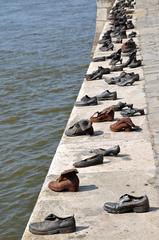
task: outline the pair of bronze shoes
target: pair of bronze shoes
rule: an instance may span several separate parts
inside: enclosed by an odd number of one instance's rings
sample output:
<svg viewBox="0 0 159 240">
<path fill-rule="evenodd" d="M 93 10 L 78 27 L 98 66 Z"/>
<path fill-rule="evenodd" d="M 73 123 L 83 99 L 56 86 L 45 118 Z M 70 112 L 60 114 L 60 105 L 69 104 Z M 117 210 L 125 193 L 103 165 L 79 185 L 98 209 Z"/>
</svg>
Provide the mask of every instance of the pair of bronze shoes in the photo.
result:
<svg viewBox="0 0 159 240">
<path fill-rule="evenodd" d="M 115 132 L 123 131 L 127 131 L 127 132 L 136 130 L 140 130 L 140 127 L 136 126 L 129 117 L 125 117 L 121 119 L 120 119 L 115 123 L 111 125 L 110 124 L 110 129 Z M 97 112 L 92 115 L 90 119 L 90 120 L 92 123 L 96 122 L 100 122 L 113 121 L 114 119 L 114 110 L 113 106 L 109 106 L 111 107 L 106 108 L 100 112 Z M 144 110 L 142 108 L 141 115 L 145 114 L 144 113 Z"/>
</svg>

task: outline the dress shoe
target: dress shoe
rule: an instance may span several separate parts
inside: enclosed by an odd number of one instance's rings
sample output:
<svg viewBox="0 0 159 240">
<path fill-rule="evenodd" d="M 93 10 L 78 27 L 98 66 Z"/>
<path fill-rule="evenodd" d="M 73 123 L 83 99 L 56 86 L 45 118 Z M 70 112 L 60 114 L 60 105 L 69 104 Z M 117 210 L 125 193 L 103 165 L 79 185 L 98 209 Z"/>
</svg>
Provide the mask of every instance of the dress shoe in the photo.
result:
<svg viewBox="0 0 159 240">
<path fill-rule="evenodd" d="M 102 37 L 103 38 L 99 40 L 98 43 L 101 44 L 110 43 L 112 40 L 110 35 L 105 35 Z"/>
<path fill-rule="evenodd" d="M 106 57 L 104 56 L 102 57 L 96 57 L 91 60 L 94 62 L 102 62 L 106 60 Z"/>
<path fill-rule="evenodd" d="M 120 114 L 124 117 L 130 117 L 135 116 L 139 114 L 140 115 L 144 115 L 145 114 L 144 109 L 132 108 L 128 108 L 130 107 L 122 109 L 121 113 Z"/>
<path fill-rule="evenodd" d="M 131 63 L 134 59 L 136 56 L 137 49 L 136 51 L 136 49 L 130 53 L 128 57 L 128 60 L 124 63 L 122 64 L 123 68 L 125 68 L 129 66 L 130 63 L 131 65 Z"/>
<path fill-rule="evenodd" d="M 112 65 L 110 69 L 110 72 L 123 71 L 123 67 L 122 64 L 117 66 L 116 65 Z"/>
<path fill-rule="evenodd" d="M 136 74 L 132 73 L 134 72 L 130 73 L 123 72 L 117 77 L 108 78 L 104 77 L 104 81 L 108 83 L 109 84 L 115 84 L 120 85 L 121 82 L 121 86 L 124 85 L 122 86 L 126 85 L 130 85 L 134 83 L 134 82 L 139 80 L 139 74 Z"/>
<path fill-rule="evenodd" d="M 116 91 L 112 92 L 108 91 L 110 90 L 106 90 L 100 94 L 96 96 L 97 98 L 97 100 L 102 100 L 100 101 L 109 100 L 116 100 L 117 98 L 117 92 Z"/>
<path fill-rule="evenodd" d="M 97 149 L 94 149 L 90 151 L 90 153 L 101 154 L 99 155 L 108 156 L 117 156 L 120 151 L 120 149 L 119 145 L 116 145 L 116 146 L 106 149 L 101 148 Z"/>
<path fill-rule="evenodd" d="M 60 177 L 55 181 L 51 181 L 48 185 L 49 189 L 51 189 L 53 191 L 58 192 L 67 191 L 74 192 L 78 191 L 79 187 L 79 179 L 77 175 L 78 171 L 75 169 L 69 169 L 71 170 L 67 170 L 61 173 Z"/>
<path fill-rule="evenodd" d="M 84 135 L 94 135 L 94 130 L 92 126 L 92 123 L 88 120 L 81 120 L 77 122 L 66 130 L 65 133 L 66 135 L 70 137 Z"/>
<path fill-rule="evenodd" d="M 111 34 L 112 30 L 109 30 L 105 33 L 104 34 L 102 37 L 103 38 L 99 40 L 98 43 L 100 44 L 104 44 L 106 40 L 109 40 L 111 43 Z"/>
<path fill-rule="evenodd" d="M 75 104 L 75 106 L 91 106 L 98 105 L 98 102 L 96 97 L 90 97 L 87 95 L 85 95 L 85 96 L 81 98 L 81 101 L 77 101 Z"/>
<path fill-rule="evenodd" d="M 113 55 L 109 64 L 110 65 L 115 65 L 120 61 L 121 64 L 121 49 L 119 49 L 115 54 L 114 52 L 114 57 Z"/>
<path fill-rule="evenodd" d="M 77 168 L 87 167 L 96 165 L 104 163 L 103 162 L 103 155 L 98 155 L 97 153 L 97 155 L 87 158 L 78 162 L 76 162 L 72 165 L 75 166 Z"/>
<path fill-rule="evenodd" d="M 106 60 L 109 59 L 117 58 L 115 57 L 120 54 L 121 54 L 121 49 L 117 50 L 119 51 L 114 52 L 111 54 L 107 56 L 106 55 Z"/>
<path fill-rule="evenodd" d="M 65 217 L 65 218 L 58 217 L 52 213 L 45 218 L 43 222 L 39 222 L 31 223 L 29 226 L 29 231 L 34 234 L 39 235 L 49 235 L 61 233 L 68 233 L 75 232 L 76 228 L 76 224 L 74 216 Z"/>
<path fill-rule="evenodd" d="M 105 52 L 105 51 L 109 51 L 114 49 L 114 47 L 113 43 L 108 44 L 104 43 L 102 47 L 98 48 L 102 51 Z"/>
<path fill-rule="evenodd" d="M 142 65 L 142 61 L 141 60 L 137 60 L 135 57 L 133 60 L 129 65 L 130 68 L 136 68 L 141 66 Z"/>
<path fill-rule="evenodd" d="M 120 83 L 120 77 L 113 77 L 109 78 L 104 78 L 104 80 L 107 84 L 112 85 L 114 85 L 118 83 L 119 81 Z"/>
<path fill-rule="evenodd" d="M 102 76 L 105 74 L 109 74 L 110 73 L 110 69 L 108 68 L 104 68 L 101 66 L 99 66 L 97 70 L 90 74 L 86 74 L 86 80 L 89 81 L 100 79 L 102 79 Z"/>
<path fill-rule="evenodd" d="M 136 197 L 131 195 L 125 194 L 119 198 L 119 201 L 114 203 L 110 202 L 106 202 L 104 205 L 104 210 L 108 212 L 109 213 L 117 214 L 121 213 L 125 213 L 134 212 L 139 213 L 148 212 L 150 208 L 149 205 L 149 201 L 147 196 L 146 195 L 144 196 Z"/>
<path fill-rule="evenodd" d="M 112 105 L 112 106 L 115 112 L 116 111 L 120 111 L 125 107 L 132 108 L 133 106 L 133 104 L 128 104 L 124 102 L 119 102 L 115 105 Z"/>
<path fill-rule="evenodd" d="M 130 53 L 129 56 L 128 60 L 124 63 L 121 65 L 125 68 L 126 67 L 134 68 L 142 66 L 141 65 L 141 60 L 137 60 L 136 57 L 137 50 L 136 49 Z"/>
<path fill-rule="evenodd" d="M 117 83 L 118 86 L 123 86 L 134 85 L 132 84 L 136 81 L 134 79 L 130 78 L 131 79 L 123 78 L 122 78 L 120 82 Z"/>
</svg>

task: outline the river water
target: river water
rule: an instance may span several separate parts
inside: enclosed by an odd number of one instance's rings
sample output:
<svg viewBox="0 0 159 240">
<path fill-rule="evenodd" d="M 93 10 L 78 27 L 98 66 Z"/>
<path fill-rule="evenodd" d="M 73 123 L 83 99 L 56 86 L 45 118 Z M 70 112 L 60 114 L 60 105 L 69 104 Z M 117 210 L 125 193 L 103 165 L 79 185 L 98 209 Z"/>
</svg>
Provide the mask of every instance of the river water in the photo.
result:
<svg viewBox="0 0 159 240">
<path fill-rule="evenodd" d="M 0 148 L 0 202 L 1 213 L 0 222 L 1 229 L 0 240 L 15 240 L 20 239 L 33 208 L 43 182 L 64 129 L 74 102 L 77 95 L 90 60 L 90 53 L 92 45 L 95 28 L 96 6 L 96 0 L 62 0 L 58 1 L 52 0 L 0 0 L 0 80 Z"/>
</svg>

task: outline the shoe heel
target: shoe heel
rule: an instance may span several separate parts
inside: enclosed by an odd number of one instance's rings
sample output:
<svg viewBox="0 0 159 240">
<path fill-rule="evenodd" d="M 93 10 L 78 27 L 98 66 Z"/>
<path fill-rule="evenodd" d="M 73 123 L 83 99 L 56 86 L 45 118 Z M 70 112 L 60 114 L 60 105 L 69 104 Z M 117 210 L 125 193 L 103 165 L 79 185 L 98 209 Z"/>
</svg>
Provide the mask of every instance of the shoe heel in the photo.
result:
<svg viewBox="0 0 159 240">
<path fill-rule="evenodd" d="M 115 93 L 113 97 L 113 100 L 117 100 L 117 93 Z"/>
<path fill-rule="evenodd" d="M 147 206 L 139 206 L 134 208 L 133 211 L 137 213 L 148 212 L 149 210 L 149 205 L 145 205 Z"/>
<path fill-rule="evenodd" d="M 142 115 L 146 115 L 145 114 L 144 110 L 140 110 L 140 114 Z"/>
</svg>

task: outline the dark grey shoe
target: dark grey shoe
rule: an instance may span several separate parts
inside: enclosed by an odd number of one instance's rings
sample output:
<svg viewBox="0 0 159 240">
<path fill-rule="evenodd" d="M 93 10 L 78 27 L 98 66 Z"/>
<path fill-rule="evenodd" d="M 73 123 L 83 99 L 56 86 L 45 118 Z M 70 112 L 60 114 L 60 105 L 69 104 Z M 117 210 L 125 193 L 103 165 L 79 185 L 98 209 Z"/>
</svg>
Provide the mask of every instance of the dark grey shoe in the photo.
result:
<svg viewBox="0 0 159 240">
<path fill-rule="evenodd" d="M 131 20 L 127 22 L 127 29 L 134 29 L 134 25 Z"/>
<path fill-rule="evenodd" d="M 107 60 L 106 59 L 106 57 L 104 56 L 102 57 L 96 57 L 91 60 L 94 62 L 99 62 Z"/>
<path fill-rule="evenodd" d="M 110 85 L 113 85 L 118 83 L 119 81 L 120 83 L 120 77 L 113 77 L 111 78 L 104 78 L 104 81 Z"/>
<path fill-rule="evenodd" d="M 92 123 L 88 120 L 81 120 L 79 121 L 72 126 L 68 128 L 65 132 L 66 135 L 70 137 L 84 135 L 94 135 L 94 131 L 92 125 Z"/>
<path fill-rule="evenodd" d="M 108 41 L 106 40 L 111 41 L 111 37 L 107 37 L 109 38 L 103 38 L 97 42 L 100 44 L 105 44 L 106 41 Z"/>
<path fill-rule="evenodd" d="M 34 234 L 39 235 L 49 235 L 61 233 L 70 233 L 75 231 L 76 229 L 76 225 L 74 216 L 70 216 L 65 218 L 57 217 L 56 215 L 52 214 L 51 214 L 47 216 L 43 222 L 39 222 L 31 223 L 29 226 L 29 231 Z"/>
<path fill-rule="evenodd" d="M 108 78 L 104 77 L 104 81 L 108 83 L 109 84 L 117 84 L 121 82 L 122 83 L 126 83 L 126 85 L 129 84 L 127 85 L 131 84 L 131 80 L 132 81 L 132 85 L 135 81 L 139 81 L 139 74 L 131 73 L 122 72 L 118 77 L 116 77 Z M 130 84 L 129 82 L 130 80 Z"/>
<path fill-rule="evenodd" d="M 111 59 L 110 63 L 109 64 L 109 65 L 113 65 L 113 66 L 117 64 L 119 61 L 121 65 L 122 63 L 122 59 L 121 58 L 119 59 Z"/>
<path fill-rule="evenodd" d="M 130 68 L 136 68 L 141 66 L 142 65 L 142 61 L 140 60 L 138 60 L 134 59 L 129 65 Z"/>
<path fill-rule="evenodd" d="M 75 104 L 75 106 L 89 106 L 98 105 L 98 102 L 96 97 L 90 97 L 87 95 L 85 95 L 85 96 L 81 98 L 81 101 L 77 101 Z"/>
<path fill-rule="evenodd" d="M 112 106 L 115 112 L 116 111 L 120 111 L 125 107 L 133 108 L 133 104 L 129 104 L 121 102 L 119 102 L 115 105 L 112 105 Z"/>
<path fill-rule="evenodd" d="M 104 210 L 110 213 L 112 213 L 116 214 L 121 213 L 135 212 L 137 213 L 148 212 L 150 207 L 149 206 L 149 201 L 147 196 L 136 197 L 126 194 L 122 196 L 121 196 L 118 202 L 115 203 L 107 202 L 104 204 Z"/>
<path fill-rule="evenodd" d="M 120 149 L 119 145 L 117 145 L 113 147 L 108 149 L 101 149 L 103 148 L 95 149 L 91 150 L 90 153 L 100 154 L 104 156 L 117 156 L 120 151 Z"/>
<path fill-rule="evenodd" d="M 102 79 L 102 76 L 105 74 L 109 74 L 110 73 L 110 69 L 108 68 L 103 68 L 102 66 L 98 66 L 98 69 L 92 73 L 90 74 L 86 74 L 86 80 L 89 81 L 100 79 Z"/>
<path fill-rule="evenodd" d="M 123 71 L 123 68 L 122 63 L 121 65 L 117 65 L 116 67 L 116 65 L 112 65 L 110 69 L 110 72 Z"/>
<path fill-rule="evenodd" d="M 113 55 L 109 64 L 110 65 L 116 65 L 120 60 L 120 63 L 122 63 L 121 58 L 121 49 L 119 49 L 115 54 L 114 52 L 114 57 Z"/>
<path fill-rule="evenodd" d="M 96 96 L 97 98 L 97 100 L 102 100 L 100 101 L 109 100 L 116 100 L 117 98 L 117 92 L 116 91 L 112 92 L 108 91 L 110 90 L 106 90 L 100 94 Z"/>
<path fill-rule="evenodd" d="M 115 57 L 117 56 L 115 55 L 119 54 L 117 53 L 121 51 L 119 51 L 120 49 L 116 52 L 114 52 L 111 54 L 107 56 L 106 57 L 106 61 L 107 59 L 111 59 Z"/>
<path fill-rule="evenodd" d="M 136 37 L 137 33 L 133 31 L 128 35 L 129 38 L 133 38 Z"/>
<path fill-rule="evenodd" d="M 103 155 L 100 155 L 98 154 L 89 158 L 87 158 L 84 160 L 78 161 L 80 162 L 76 162 L 72 165 L 75 166 L 77 168 L 87 167 L 96 165 L 104 163 L 103 162 Z"/>
<path fill-rule="evenodd" d="M 140 76 L 138 75 L 140 74 L 135 74 L 134 72 L 128 73 L 127 73 L 123 71 L 120 75 L 120 77 L 119 75 L 120 79 L 124 78 L 129 79 L 133 79 L 135 81 L 139 81 Z"/>
<path fill-rule="evenodd" d="M 117 85 L 119 86 L 123 86 L 134 85 L 132 84 L 136 81 L 135 80 L 130 78 L 131 79 L 123 78 L 122 78 L 120 82 L 117 82 Z"/>
<path fill-rule="evenodd" d="M 101 47 L 99 49 L 104 52 L 107 51 L 113 50 L 114 48 L 114 47 L 113 43 L 110 43 L 110 44 L 106 46 L 104 45 Z"/>
<path fill-rule="evenodd" d="M 123 109 L 122 110 L 120 114 L 124 117 L 131 117 L 139 114 L 140 115 L 144 115 L 145 114 L 144 109 L 132 108 L 128 108 L 130 107 Z"/>
</svg>

